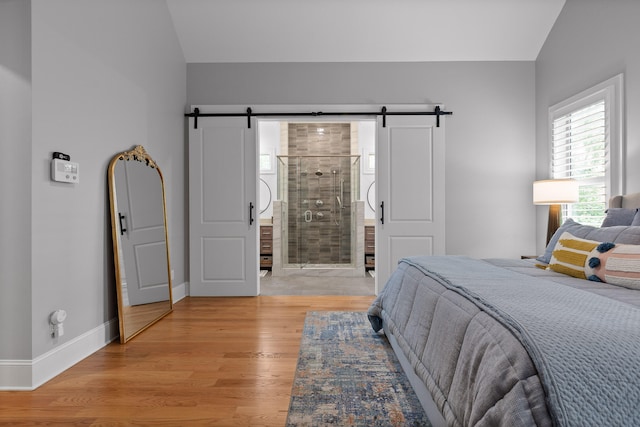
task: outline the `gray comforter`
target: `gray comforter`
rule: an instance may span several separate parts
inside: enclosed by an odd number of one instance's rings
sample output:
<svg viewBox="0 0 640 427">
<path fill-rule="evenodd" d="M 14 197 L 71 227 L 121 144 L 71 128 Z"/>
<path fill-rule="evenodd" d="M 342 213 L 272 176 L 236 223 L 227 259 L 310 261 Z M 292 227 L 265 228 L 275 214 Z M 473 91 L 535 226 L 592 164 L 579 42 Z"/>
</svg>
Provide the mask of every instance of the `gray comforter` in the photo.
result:
<svg viewBox="0 0 640 427">
<path fill-rule="evenodd" d="M 422 379 L 449 425 L 523 426 L 536 425 L 585 426 L 640 425 L 640 309 L 623 301 L 637 297 L 638 292 L 599 284 L 597 289 L 578 289 L 584 281 L 591 287 L 597 286 L 584 280 L 570 279 L 567 287 L 554 275 L 532 267 L 524 269 L 522 264 L 481 261 L 462 257 L 416 257 L 403 260 L 369 310 L 369 316 L 373 327 L 394 335 L 417 375 Z M 612 293 L 617 300 L 599 294 Z"/>
</svg>

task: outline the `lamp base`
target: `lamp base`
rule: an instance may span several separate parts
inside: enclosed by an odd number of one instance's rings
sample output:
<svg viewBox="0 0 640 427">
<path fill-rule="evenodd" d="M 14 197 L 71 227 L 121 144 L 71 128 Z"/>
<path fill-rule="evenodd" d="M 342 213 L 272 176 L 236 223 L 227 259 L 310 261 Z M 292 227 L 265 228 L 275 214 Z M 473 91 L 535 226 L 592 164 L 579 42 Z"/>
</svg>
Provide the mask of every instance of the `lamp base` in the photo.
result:
<svg viewBox="0 0 640 427">
<path fill-rule="evenodd" d="M 561 225 L 561 205 L 557 204 L 549 205 L 548 229 L 547 232 L 547 246 L 553 235 Z"/>
</svg>

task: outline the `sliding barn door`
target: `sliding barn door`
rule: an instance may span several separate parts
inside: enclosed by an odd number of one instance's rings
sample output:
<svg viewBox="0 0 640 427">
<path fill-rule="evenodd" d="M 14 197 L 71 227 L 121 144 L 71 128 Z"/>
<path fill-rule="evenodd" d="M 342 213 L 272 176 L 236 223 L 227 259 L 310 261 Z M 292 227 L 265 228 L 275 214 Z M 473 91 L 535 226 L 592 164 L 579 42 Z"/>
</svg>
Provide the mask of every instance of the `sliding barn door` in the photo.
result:
<svg viewBox="0 0 640 427">
<path fill-rule="evenodd" d="M 440 120 L 440 127 L 436 127 L 436 118 L 432 116 L 387 116 L 386 126 L 382 127 L 382 118 L 378 117 L 378 133 L 376 155 L 376 199 L 377 203 L 376 244 L 376 291 L 381 291 L 402 257 L 417 255 L 443 255 L 445 251 L 445 172 L 444 120 Z"/>
<path fill-rule="evenodd" d="M 257 156 L 255 126 L 255 119 L 249 129 L 246 118 L 200 117 L 198 121 L 198 128 L 194 129 L 193 118 L 190 118 L 189 156 L 190 262 L 190 296 L 253 296 L 258 294 L 258 253 L 257 248 L 259 220 L 256 208 Z"/>
</svg>

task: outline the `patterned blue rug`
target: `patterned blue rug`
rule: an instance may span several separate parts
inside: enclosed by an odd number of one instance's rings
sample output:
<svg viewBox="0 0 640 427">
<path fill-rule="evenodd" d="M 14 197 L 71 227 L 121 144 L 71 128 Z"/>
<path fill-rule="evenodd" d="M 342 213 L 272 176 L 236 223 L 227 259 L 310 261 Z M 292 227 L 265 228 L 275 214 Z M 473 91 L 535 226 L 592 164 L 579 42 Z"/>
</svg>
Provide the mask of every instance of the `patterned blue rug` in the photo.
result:
<svg viewBox="0 0 640 427">
<path fill-rule="evenodd" d="M 297 368 L 292 391 L 286 426 L 431 426 L 394 353 L 385 336 L 376 334 L 370 325 L 365 312 L 309 312 L 306 317 Z"/>
</svg>

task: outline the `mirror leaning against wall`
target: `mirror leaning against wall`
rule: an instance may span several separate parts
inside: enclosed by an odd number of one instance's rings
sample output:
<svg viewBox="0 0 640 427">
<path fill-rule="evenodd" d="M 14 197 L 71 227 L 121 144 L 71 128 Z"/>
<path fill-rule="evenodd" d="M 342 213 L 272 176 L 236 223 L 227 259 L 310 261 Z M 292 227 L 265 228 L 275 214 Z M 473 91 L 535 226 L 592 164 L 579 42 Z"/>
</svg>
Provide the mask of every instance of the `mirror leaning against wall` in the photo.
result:
<svg viewBox="0 0 640 427">
<path fill-rule="evenodd" d="M 166 205 L 163 175 L 158 167 L 142 146 L 136 146 L 133 150 L 120 153 L 113 157 L 108 167 L 108 180 L 110 199 L 112 233 L 120 334 L 120 342 L 125 343 L 172 311 L 172 288 L 167 226 Z"/>
</svg>

